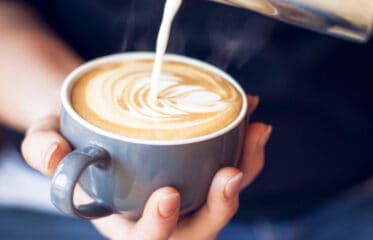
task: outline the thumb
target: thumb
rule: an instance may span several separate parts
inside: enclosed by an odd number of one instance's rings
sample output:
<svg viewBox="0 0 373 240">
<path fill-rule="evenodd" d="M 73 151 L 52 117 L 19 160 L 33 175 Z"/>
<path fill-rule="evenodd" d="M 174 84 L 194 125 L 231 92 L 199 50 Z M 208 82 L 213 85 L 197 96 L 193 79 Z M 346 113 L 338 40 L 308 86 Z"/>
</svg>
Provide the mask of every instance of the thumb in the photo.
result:
<svg viewBox="0 0 373 240">
<path fill-rule="evenodd" d="M 220 231 L 229 221 L 233 216 L 237 210 L 239 205 L 239 192 L 242 181 L 243 175 L 244 174 L 237 169 L 232 167 L 225 167 L 227 168 L 220 169 L 214 178 L 210 187 L 206 202 L 197 212 L 180 221 L 177 231 L 173 235 L 174 239 L 181 239 L 185 240 L 194 239 L 215 239 Z"/>
<path fill-rule="evenodd" d="M 65 155 L 71 151 L 70 147 L 66 140 L 59 134 L 59 118 L 56 116 L 48 116 L 32 125 L 27 132 L 25 138 L 22 143 L 21 147 L 22 153 L 27 163 L 32 167 L 46 175 L 52 175 L 54 171 L 58 164 Z"/>
<path fill-rule="evenodd" d="M 174 230 L 178 220 L 180 204 L 180 194 L 173 188 L 169 187 L 165 187 L 160 189 L 153 193 L 147 202 L 144 211 L 142 218 L 137 222 L 133 229 L 132 235 L 133 239 L 146 240 L 163 240 L 168 239 Z"/>
</svg>

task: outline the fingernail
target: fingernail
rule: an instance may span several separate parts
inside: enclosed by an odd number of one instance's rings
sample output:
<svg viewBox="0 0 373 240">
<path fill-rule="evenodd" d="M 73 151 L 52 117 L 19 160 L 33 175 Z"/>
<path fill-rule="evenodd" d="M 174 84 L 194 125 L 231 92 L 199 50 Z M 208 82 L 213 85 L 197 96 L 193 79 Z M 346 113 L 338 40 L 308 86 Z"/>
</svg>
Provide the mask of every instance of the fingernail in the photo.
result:
<svg viewBox="0 0 373 240">
<path fill-rule="evenodd" d="M 240 172 L 230 179 L 228 181 L 225 187 L 225 198 L 230 199 L 234 198 L 238 193 L 239 193 L 243 177 L 243 173 L 241 172 Z"/>
<path fill-rule="evenodd" d="M 251 105 L 250 110 L 252 110 L 248 113 L 249 115 L 253 113 L 256 109 L 260 101 L 260 98 L 257 96 L 253 96 L 253 97 L 250 104 Z"/>
<path fill-rule="evenodd" d="M 264 132 L 260 138 L 258 143 L 260 147 L 261 147 L 265 146 L 269 139 L 271 135 L 272 131 L 272 126 L 270 125 L 268 125 L 266 130 Z"/>
<path fill-rule="evenodd" d="M 178 193 L 171 193 L 160 198 L 159 204 L 158 205 L 158 209 L 161 216 L 165 218 L 171 217 L 174 213 L 175 214 L 179 207 L 179 199 L 180 197 Z"/>
<path fill-rule="evenodd" d="M 43 169 L 49 170 L 51 167 L 52 163 L 51 159 L 54 154 L 56 151 L 59 145 L 59 143 L 57 142 L 53 142 L 47 149 L 45 153 L 44 152 L 43 161 Z"/>
<path fill-rule="evenodd" d="M 254 96 L 252 101 L 252 105 L 254 110 L 256 109 L 260 101 L 260 98 L 258 96 Z"/>
</svg>

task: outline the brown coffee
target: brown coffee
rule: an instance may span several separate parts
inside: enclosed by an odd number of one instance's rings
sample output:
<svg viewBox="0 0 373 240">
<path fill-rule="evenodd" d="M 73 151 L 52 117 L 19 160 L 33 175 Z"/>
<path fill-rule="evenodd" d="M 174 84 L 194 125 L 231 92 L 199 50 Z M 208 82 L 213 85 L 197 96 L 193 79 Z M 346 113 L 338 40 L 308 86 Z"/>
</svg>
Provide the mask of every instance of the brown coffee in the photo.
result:
<svg viewBox="0 0 373 240">
<path fill-rule="evenodd" d="M 187 139 L 206 135 L 217 131 L 228 125 L 238 117 L 242 107 L 242 97 L 239 91 L 229 82 L 215 73 L 193 65 L 182 62 L 168 60 L 164 61 L 159 89 L 158 100 L 150 97 L 151 74 L 154 61 L 150 59 L 139 60 L 133 59 L 118 63 L 103 65 L 87 72 L 79 79 L 72 89 L 71 98 L 73 107 L 80 116 L 94 125 L 108 131 L 133 138 L 157 140 Z"/>
</svg>

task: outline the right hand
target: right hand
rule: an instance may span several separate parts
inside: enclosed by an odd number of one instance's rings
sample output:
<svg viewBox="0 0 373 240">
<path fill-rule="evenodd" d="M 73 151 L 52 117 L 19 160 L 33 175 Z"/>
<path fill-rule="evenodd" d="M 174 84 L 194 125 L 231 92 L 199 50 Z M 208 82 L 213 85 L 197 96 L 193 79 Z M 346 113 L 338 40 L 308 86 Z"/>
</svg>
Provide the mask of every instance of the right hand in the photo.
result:
<svg viewBox="0 0 373 240">
<path fill-rule="evenodd" d="M 219 170 L 214 178 L 209 191 L 206 203 L 199 210 L 179 221 L 180 195 L 175 188 L 167 187 L 161 188 L 154 192 L 148 200 L 142 217 L 136 222 L 130 221 L 117 214 L 92 221 L 98 230 L 105 236 L 111 239 L 156 240 L 173 239 L 177 240 L 202 239 L 211 240 L 215 238 L 223 227 L 227 224 L 238 208 L 239 198 L 239 190 L 250 184 L 263 167 L 264 161 L 264 148 L 270 134 L 271 127 L 262 123 L 248 124 L 244 148 L 243 157 L 241 161 L 240 169 L 229 167 Z M 32 125 L 28 130 L 22 146 L 22 152 L 28 164 L 46 175 L 52 175 L 58 164 L 66 154 L 70 152 L 71 148 L 67 142 L 59 133 L 59 117 L 54 115 L 46 117 Z M 249 103 L 255 103 L 248 107 L 250 115 L 255 109 L 258 101 L 249 96 Z"/>
</svg>

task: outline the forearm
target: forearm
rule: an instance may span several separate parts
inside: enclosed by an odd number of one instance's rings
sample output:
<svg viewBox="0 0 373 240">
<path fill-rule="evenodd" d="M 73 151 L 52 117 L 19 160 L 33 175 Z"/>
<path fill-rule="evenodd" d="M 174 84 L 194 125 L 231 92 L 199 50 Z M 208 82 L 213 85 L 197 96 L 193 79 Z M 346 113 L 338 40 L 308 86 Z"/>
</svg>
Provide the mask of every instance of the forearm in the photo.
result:
<svg viewBox="0 0 373 240">
<path fill-rule="evenodd" d="M 47 114 L 59 114 L 59 90 L 64 77 L 72 70 L 81 63 L 80 58 L 73 53 L 68 47 L 50 32 L 38 17 L 31 9 L 18 3 L 7 3 L 5 2 L 0 3 L 0 123 L 19 130 L 23 131 L 33 122 Z"/>
</svg>

